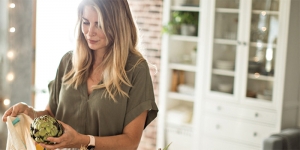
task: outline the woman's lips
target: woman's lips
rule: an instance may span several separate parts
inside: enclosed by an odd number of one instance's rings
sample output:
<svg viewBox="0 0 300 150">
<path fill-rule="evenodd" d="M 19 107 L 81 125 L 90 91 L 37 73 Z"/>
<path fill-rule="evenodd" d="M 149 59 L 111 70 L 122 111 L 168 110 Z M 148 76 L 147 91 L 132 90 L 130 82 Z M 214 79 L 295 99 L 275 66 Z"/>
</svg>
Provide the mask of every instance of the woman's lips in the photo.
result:
<svg viewBox="0 0 300 150">
<path fill-rule="evenodd" d="M 94 44 L 98 42 L 99 41 L 93 40 L 89 40 L 87 41 L 91 44 Z"/>
</svg>

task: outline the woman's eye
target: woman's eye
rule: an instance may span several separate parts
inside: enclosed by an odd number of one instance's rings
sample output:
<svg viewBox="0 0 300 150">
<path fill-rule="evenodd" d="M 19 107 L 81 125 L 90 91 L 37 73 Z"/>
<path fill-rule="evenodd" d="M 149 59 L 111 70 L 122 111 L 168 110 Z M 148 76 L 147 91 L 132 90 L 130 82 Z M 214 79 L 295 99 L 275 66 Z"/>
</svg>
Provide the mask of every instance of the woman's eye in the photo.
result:
<svg viewBox="0 0 300 150">
<path fill-rule="evenodd" d="M 85 21 L 81 22 L 85 25 L 89 25 L 89 22 L 83 22 Z"/>
</svg>

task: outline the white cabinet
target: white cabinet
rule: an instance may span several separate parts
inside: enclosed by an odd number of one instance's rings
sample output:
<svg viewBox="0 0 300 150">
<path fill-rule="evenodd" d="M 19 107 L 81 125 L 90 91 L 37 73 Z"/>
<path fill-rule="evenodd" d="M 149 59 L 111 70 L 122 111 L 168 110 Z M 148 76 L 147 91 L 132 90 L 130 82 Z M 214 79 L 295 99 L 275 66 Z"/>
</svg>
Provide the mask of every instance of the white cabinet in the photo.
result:
<svg viewBox="0 0 300 150">
<path fill-rule="evenodd" d="M 167 24 L 172 18 L 172 11 L 182 11 L 199 12 L 197 36 L 184 36 L 179 34 L 164 34 L 163 39 L 163 44 L 161 57 L 160 108 L 158 127 L 157 147 L 162 147 L 172 142 L 171 150 L 177 149 L 181 146 L 190 145 L 189 149 L 211 149 L 220 150 L 225 147 L 232 149 L 261 149 L 263 140 L 272 134 L 277 133 L 284 128 L 296 127 L 299 113 L 300 59 L 299 28 L 300 0 L 214 0 L 186 1 L 194 5 L 180 3 L 170 0 L 164 0 L 164 9 L 163 24 Z M 188 134 L 179 135 L 183 132 Z M 196 46 L 196 57 L 194 50 Z"/>
<path fill-rule="evenodd" d="M 185 1 L 165 0 L 164 5 L 163 24 L 166 25 L 173 20 L 173 16 L 177 17 L 177 19 L 184 19 L 183 16 L 187 18 L 192 16 L 197 24 L 195 28 L 196 33 L 189 34 L 183 31 L 183 27 L 177 27 L 179 30 L 172 32 L 175 34 L 164 34 L 163 36 L 161 60 L 160 83 L 160 94 L 159 98 L 160 100 L 159 104 L 160 110 L 159 115 L 157 139 L 157 147 L 163 147 L 172 142 L 170 150 L 183 149 L 192 149 L 193 147 L 192 141 L 195 134 L 194 129 L 194 123 L 193 116 L 195 109 L 196 98 L 199 97 L 197 93 L 199 91 L 196 84 L 200 79 L 198 74 L 199 70 L 199 58 L 200 53 L 198 53 L 201 46 L 201 39 L 202 35 L 200 29 L 203 24 L 199 23 L 202 17 L 200 0 L 193 1 L 189 0 Z"/>
<path fill-rule="evenodd" d="M 271 134 L 274 130 L 274 127 L 270 126 L 266 126 L 254 123 L 237 120 L 220 116 L 206 115 L 204 118 L 204 125 L 203 127 L 204 135 L 209 136 L 215 136 L 219 138 L 230 139 L 230 140 L 242 143 L 247 143 L 247 144 L 256 146 L 261 145 L 261 141 L 266 137 Z"/>
</svg>

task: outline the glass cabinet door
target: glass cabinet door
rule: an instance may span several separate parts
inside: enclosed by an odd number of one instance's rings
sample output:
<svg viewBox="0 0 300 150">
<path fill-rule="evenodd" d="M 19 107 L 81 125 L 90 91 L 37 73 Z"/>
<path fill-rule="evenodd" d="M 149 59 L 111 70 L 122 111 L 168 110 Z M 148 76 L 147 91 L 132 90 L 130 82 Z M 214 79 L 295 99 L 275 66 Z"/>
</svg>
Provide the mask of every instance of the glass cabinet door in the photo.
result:
<svg viewBox="0 0 300 150">
<path fill-rule="evenodd" d="M 251 20 L 250 37 L 249 53 L 248 54 L 248 73 L 247 82 L 246 97 L 257 98 L 255 99 L 266 101 L 272 101 L 273 88 L 274 80 L 274 68 L 277 43 L 278 29 L 279 19 L 278 21 L 279 5 L 279 0 L 252 0 Z"/>
<path fill-rule="evenodd" d="M 213 45 L 212 50 L 211 66 L 210 91 L 226 94 L 230 96 L 234 95 L 234 86 L 236 81 L 236 77 L 235 73 L 236 69 L 237 45 L 239 17 L 239 6 L 240 0 L 216 0 L 215 3 L 214 29 Z"/>
</svg>

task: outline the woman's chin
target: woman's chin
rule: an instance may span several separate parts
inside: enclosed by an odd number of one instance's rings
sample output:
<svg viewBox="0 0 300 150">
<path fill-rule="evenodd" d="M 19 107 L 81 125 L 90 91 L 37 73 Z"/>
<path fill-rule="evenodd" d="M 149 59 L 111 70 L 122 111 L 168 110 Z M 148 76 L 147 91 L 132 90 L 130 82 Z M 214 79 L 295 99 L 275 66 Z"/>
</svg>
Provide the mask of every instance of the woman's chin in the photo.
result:
<svg viewBox="0 0 300 150">
<path fill-rule="evenodd" d="M 89 45 L 89 48 L 92 50 L 96 50 L 97 48 L 95 46 L 91 45 Z"/>
</svg>

